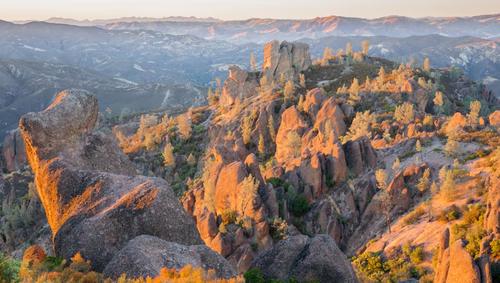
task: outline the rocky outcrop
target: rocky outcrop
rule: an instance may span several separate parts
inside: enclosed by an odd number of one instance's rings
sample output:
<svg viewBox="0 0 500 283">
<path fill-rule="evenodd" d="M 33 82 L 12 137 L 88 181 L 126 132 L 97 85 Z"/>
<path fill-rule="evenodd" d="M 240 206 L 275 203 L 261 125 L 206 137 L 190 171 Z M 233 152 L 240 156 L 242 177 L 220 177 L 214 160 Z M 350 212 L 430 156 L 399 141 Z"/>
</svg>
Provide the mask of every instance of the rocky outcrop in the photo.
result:
<svg viewBox="0 0 500 283">
<path fill-rule="evenodd" d="M 157 237 L 144 235 L 139 236 L 128 242 L 126 246 L 114 256 L 106 267 L 103 272 L 106 277 L 116 279 L 124 273 L 128 278 L 149 277 L 153 278 L 159 275 L 159 271 L 163 268 L 174 269 L 180 269 L 185 266 L 188 265 L 205 270 L 213 270 L 218 278 L 228 278 L 236 276 L 236 273 L 229 263 L 221 256 L 204 245 L 199 245 L 187 246 L 176 243 L 163 240 Z"/>
<path fill-rule="evenodd" d="M 490 114 L 488 118 L 490 125 L 498 129 L 500 129 L 500 110 L 496 110 L 496 111 Z"/>
<path fill-rule="evenodd" d="M 262 67 L 262 73 L 269 76 L 271 79 L 278 78 L 283 74 L 288 79 L 293 79 L 299 73 L 308 69 L 312 63 L 308 45 L 303 43 L 291 43 L 284 41 L 281 44 L 277 41 L 268 42 L 264 47 L 264 59 Z"/>
<path fill-rule="evenodd" d="M 435 275 L 434 282 L 439 283 L 451 283 L 458 282 L 481 283 L 481 274 L 480 270 L 469 253 L 465 250 L 463 240 L 458 240 L 452 243 L 450 243 L 449 231 L 447 227 L 442 237 L 439 257 L 439 264 Z"/>
<path fill-rule="evenodd" d="M 307 125 L 299 112 L 294 105 L 284 111 L 281 118 L 281 123 L 276 138 L 276 160 L 281 163 L 290 162 L 295 165 L 300 156 L 302 143 L 301 138 L 307 126 Z"/>
<path fill-rule="evenodd" d="M 94 130 L 98 112 L 98 106 L 96 97 L 82 90 L 69 90 L 60 93 L 49 107 L 42 112 L 25 114 L 20 121 L 20 131 L 26 145 L 27 156 L 34 173 L 37 191 L 45 210 L 49 224 L 52 230 L 56 254 L 68 259 L 78 252 L 86 259 L 90 260 L 95 270 L 102 271 L 111 259 L 134 238 L 141 235 L 150 235 L 165 240 L 187 245 L 202 243 L 192 220 L 185 212 L 166 182 L 161 179 L 135 176 L 135 169 L 110 136 Z"/>
<path fill-rule="evenodd" d="M 249 97 L 256 94 L 256 88 L 258 87 L 258 83 L 255 76 L 251 76 L 245 71 L 236 66 L 231 66 L 229 69 L 229 75 L 227 79 L 224 84 L 221 95 L 219 101 L 220 105 L 225 106 L 229 106 L 235 103 L 240 102 L 245 98 Z"/>
<path fill-rule="evenodd" d="M 301 282 L 358 282 L 354 272 L 350 263 L 346 257 L 337 246 L 335 242 L 330 236 L 324 235 L 317 235 L 312 238 L 300 235 L 290 237 L 278 243 L 271 249 L 263 253 L 256 258 L 252 264 L 252 266 L 262 271 L 266 279 L 271 279 L 286 280 L 292 278 Z"/>
<path fill-rule="evenodd" d="M 346 157 L 347 164 L 354 174 L 358 175 L 362 173 L 365 169 L 374 169 L 376 165 L 376 153 L 374 149 L 371 144 L 369 139 L 365 137 L 366 138 L 360 138 L 354 141 L 349 141 L 344 145 L 344 149 Z"/>
<path fill-rule="evenodd" d="M 500 178 L 496 176 L 492 175 L 489 178 L 488 182 L 489 190 L 488 188 L 487 208 L 484 221 L 485 229 L 497 237 L 500 237 Z M 500 159 L 497 163 L 500 163 Z"/>
<path fill-rule="evenodd" d="M 25 149 L 24 143 L 20 134 L 19 130 L 12 130 L 5 136 L 2 147 L 2 152 L 3 158 L 5 162 L 5 168 L 8 172 L 12 172 L 24 168 L 27 164 L 26 154 Z"/>
</svg>

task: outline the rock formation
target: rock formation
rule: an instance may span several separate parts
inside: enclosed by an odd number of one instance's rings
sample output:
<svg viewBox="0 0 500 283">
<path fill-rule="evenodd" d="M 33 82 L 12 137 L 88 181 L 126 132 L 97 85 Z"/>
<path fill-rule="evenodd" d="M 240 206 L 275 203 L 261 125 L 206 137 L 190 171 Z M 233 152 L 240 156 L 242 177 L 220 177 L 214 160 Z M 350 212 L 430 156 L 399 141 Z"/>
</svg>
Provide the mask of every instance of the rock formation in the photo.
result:
<svg viewBox="0 0 500 283">
<path fill-rule="evenodd" d="M 247 98 L 256 94 L 256 90 L 258 86 L 258 82 L 253 74 L 252 75 L 243 70 L 236 66 L 231 66 L 229 69 L 229 74 L 227 79 L 224 84 L 221 95 L 219 101 L 220 105 L 225 106 L 229 106 L 235 103 L 240 102 L 245 98 Z"/>
<path fill-rule="evenodd" d="M 434 282 L 439 283 L 452 283 L 456 282 L 473 283 L 481 283 L 481 274 L 480 270 L 469 253 L 465 250 L 463 240 L 458 240 L 452 243 L 450 241 L 449 230 L 446 229 L 442 237 L 439 253 L 439 265 L 435 274 Z"/>
<path fill-rule="evenodd" d="M 268 43 L 264 47 L 264 59 L 262 67 L 262 73 L 271 79 L 278 78 L 283 74 L 288 79 L 293 79 L 299 73 L 308 69 L 312 63 L 309 51 L 309 47 L 307 44 L 299 43 L 289 43 L 285 41 L 280 44 L 278 41 L 273 41 Z"/>
<path fill-rule="evenodd" d="M 13 130 L 6 135 L 3 142 L 2 148 L 2 152 L 3 158 L 5 162 L 5 169 L 9 172 L 15 171 L 24 168 L 27 164 L 25 149 L 24 143 L 20 135 L 19 130 Z"/>
<path fill-rule="evenodd" d="M 349 261 L 337 246 L 334 240 L 329 235 L 317 235 L 312 238 L 300 235 L 301 236 L 293 236 L 276 244 L 273 248 L 263 253 L 252 262 L 252 267 L 260 269 L 263 273 L 266 279 L 271 279 L 286 280 L 293 278 L 301 282 L 358 282 L 358 281 Z"/>
<path fill-rule="evenodd" d="M 127 245 L 115 255 L 106 267 L 103 273 L 107 277 L 118 279 L 125 269 L 127 275 L 132 278 L 143 277 L 147 276 L 152 277 L 158 276 L 160 269 L 165 267 L 171 269 L 180 269 L 185 266 L 189 265 L 207 270 L 214 270 L 218 278 L 230 278 L 236 275 L 234 271 L 224 258 L 204 245 L 199 245 L 187 246 L 172 242 L 168 242 L 157 237 L 143 235 L 135 238 L 127 243 Z"/>
<path fill-rule="evenodd" d="M 185 245 L 196 245 L 202 243 L 192 219 L 185 212 L 166 182 L 162 179 L 135 176 L 135 169 L 110 136 L 94 129 L 98 113 L 98 106 L 96 97 L 82 90 L 69 90 L 60 93 L 49 107 L 42 112 L 25 114 L 20 121 L 21 133 L 25 143 L 28 159 L 34 173 L 38 194 L 45 209 L 48 221 L 53 233 L 53 238 L 56 254 L 68 259 L 78 252 L 86 259 L 91 261 L 93 268 L 101 272 L 117 253 L 124 247 L 133 248 L 133 239 L 141 235 L 157 236 L 158 241 L 170 241 Z M 130 271 L 126 269 L 113 268 L 114 274 Z"/>
</svg>

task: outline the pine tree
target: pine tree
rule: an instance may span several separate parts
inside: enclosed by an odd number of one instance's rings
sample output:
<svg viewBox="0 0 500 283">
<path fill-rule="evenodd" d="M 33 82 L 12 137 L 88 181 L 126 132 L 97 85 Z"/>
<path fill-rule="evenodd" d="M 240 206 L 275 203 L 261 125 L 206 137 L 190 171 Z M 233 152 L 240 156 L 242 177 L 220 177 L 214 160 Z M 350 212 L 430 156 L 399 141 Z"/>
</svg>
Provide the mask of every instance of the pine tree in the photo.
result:
<svg viewBox="0 0 500 283">
<path fill-rule="evenodd" d="M 414 115 L 415 115 L 413 107 L 413 104 L 411 104 L 407 102 L 406 102 L 401 105 L 397 106 L 394 113 L 394 117 L 397 121 L 402 123 L 404 124 L 408 124 L 414 120 Z"/>
<path fill-rule="evenodd" d="M 361 137 L 367 136 L 365 137 L 371 138 L 371 125 L 374 119 L 373 114 L 372 116 L 369 111 L 363 112 L 356 112 L 356 115 L 353 120 L 350 127 L 348 132 L 344 138 L 344 142 L 351 140 L 353 141 Z"/>
<path fill-rule="evenodd" d="M 331 60 L 333 57 L 333 52 L 331 48 L 327 47 L 325 47 L 323 54 L 322 61 L 321 61 L 323 66 L 329 65 L 328 64 L 330 59 Z"/>
<path fill-rule="evenodd" d="M 191 137 L 192 133 L 192 124 L 191 120 L 190 115 L 186 114 L 184 114 L 177 117 L 177 123 L 178 131 L 182 139 L 187 140 Z"/>
<path fill-rule="evenodd" d="M 476 100 L 470 103 L 470 111 L 467 117 L 468 123 L 471 128 L 472 126 L 472 129 L 476 129 L 478 124 L 479 124 L 479 118 L 481 106 L 481 102 Z"/>
<path fill-rule="evenodd" d="M 297 132 L 295 131 L 289 131 L 287 134 L 287 140 L 286 138 L 288 148 L 292 149 L 291 156 L 293 158 L 299 158 L 302 150 L 302 143 L 301 138 Z"/>
<path fill-rule="evenodd" d="M 175 157 L 173 151 L 173 147 L 171 143 L 169 141 L 165 146 L 163 150 L 162 154 L 164 161 L 164 165 L 170 167 L 175 167 Z"/>
<path fill-rule="evenodd" d="M 424 71 L 429 72 L 431 71 L 431 65 L 430 60 L 427 56 L 424 60 L 423 65 L 423 67 L 422 67 Z"/>
<path fill-rule="evenodd" d="M 352 83 L 349 89 L 349 94 L 350 94 L 349 98 L 352 103 L 355 103 L 359 101 L 360 99 L 359 95 L 360 89 L 360 87 L 359 82 L 357 78 L 354 78 Z"/>
<path fill-rule="evenodd" d="M 445 154 L 452 157 L 456 155 L 458 151 L 459 147 L 459 146 L 458 142 L 451 138 L 448 138 L 448 140 L 444 148 Z"/>
<path fill-rule="evenodd" d="M 423 193 L 424 192 L 429 188 L 430 182 L 430 168 L 426 168 L 424 172 L 417 185 L 418 190 Z"/>
<path fill-rule="evenodd" d="M 243 121 L 241 125 L 241 130 L 243 142 L 245 145 L 249 145 L 251 141 L 252 124 L 253 124 L 252 118 L 250 115 L 246 115 L 243 119 Z"/>
<path fill-rule="evenodd" d="M 386 77 L 386 73 L 384 67 L 380 67 L 378 74 L 378 76 L 377 80 L 380 86 L 382 86 L 385 82 Z"/>
<path fill-rule="evenodd" d="M 385 170 L 383 169 L 379 169 L 377 170 L 376 170 L 375 174 L 377 185 L 378 186 L 380 190 L 385 190 L 387 187 L 388 176 Z"/>
<path fill-rule="evenodd" d="M 370 44 L 368 40 L 364 40 L 363 42 L 362 40 L 362 51 L 363 55 L 367 56 L 369 51 Z"/>
<path fill-rule="evenodd" d="M 445 178 L 444 181 L 441 186 L 440 190 L 444 195 L 446 200 L 450 201 L 454 199 L 456 194 L 455 189 L 455 182 L 453 173 L 451 170 L 447 170 Z"/>
<path fill-rule="evenodd" d="M 346 45 L 346 55 L 348 56 L 352 56 L 353 51 L 352 48 L 352 43 L 350 42 L 349 41 Z"/>
<path fill-rule="evenodd" d="M 437 109 L 438 114 L 440 114 L 442 112 L 442 108 L 444 104 L 443 95 L 444 94 L 440 91 L 436 91 L 435 96 L 433 100 L 433 102 L 435 106 Z"/>
</svg>

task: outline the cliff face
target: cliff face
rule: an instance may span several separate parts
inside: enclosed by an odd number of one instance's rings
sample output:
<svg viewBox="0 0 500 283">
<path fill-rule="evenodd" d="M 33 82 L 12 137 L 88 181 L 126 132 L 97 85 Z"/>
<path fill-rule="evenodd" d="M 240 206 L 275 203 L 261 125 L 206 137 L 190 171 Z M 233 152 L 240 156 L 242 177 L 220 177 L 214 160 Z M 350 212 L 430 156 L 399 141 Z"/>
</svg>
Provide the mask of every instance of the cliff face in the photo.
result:
<svg viewBox="0 0 500 283">
<path fill-rule="evenodd" d="M 56 254 L 68 259 L 79 252 L 86 259 L 90 260 L 95 270 L 102 271 L 118 252 L 127 245 L 130 249 L 130 241 L 141 235 L 148 235 L 183 245 L 194 245 L 202 243 L 192 220 L 185 212 L 166 182 L 160 179 L 137 176 L 133 165 L 121 151 L 112 137 L 101 132 L 94 130 L 98 112 L 97 98 L 87 92 L 78 90 L 70 90 L 59 93 L 53 103 L 44 111 L 37 113 L 30 113 L 22 117 L 19 127 L 26 146 L 27 156 L 34 173 L 37 191 L 45 210 L 48 221 L 52 231 Z M 130 272 L 122 266 L 110 268 L 112 276 Z M 147 273 L 140 276 L 152 275 L 160 269 L 149 268 Z M 146 260 L 142 263 L 139 259 L 135 264 L 145 264 Z M 140 246 L 132 246 L 137 250 Z"/>
</svg>

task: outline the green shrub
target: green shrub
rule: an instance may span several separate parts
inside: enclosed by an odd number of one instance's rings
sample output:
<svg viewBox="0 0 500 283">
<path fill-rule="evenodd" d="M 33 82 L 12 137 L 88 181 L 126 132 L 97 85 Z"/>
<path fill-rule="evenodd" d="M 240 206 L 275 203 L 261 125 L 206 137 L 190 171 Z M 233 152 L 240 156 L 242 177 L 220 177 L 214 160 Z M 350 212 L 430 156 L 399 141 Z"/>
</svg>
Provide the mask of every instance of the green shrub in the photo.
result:
<svg viewBox="0 0 500 283">
<path fill-rule="evenodd" d="M 301 195 L 298 195 L 291 199 L 290 203 L 290 207 L 289 209 L 292 214 L 297 217 L 300 217 L 307 213 L 310 209 L 308 201 L 305 196 Z"/>
<path fill-rule="evenodd" d="M 410 261 L 414 264 L 419 264 L 423 261 L 424 257 L 423 248 L 420 246 L 413 248 L 412 251 L 410 253 Z"/>
<path fill-rule="evenodd" d="M 284 185 L 284 181 L 282 179 L 274 177 L 273 177 L 269 179 L 267 179 L 267 183 L 268 183 L 272 184 L 274 188 L 281 187 Z"/>
<path fill-rule="evenodd" d="M 492 241 L 491 240 L 490 246 L 491 250 L 491 254 L 492 258 L 497 259 L 499 259 L 500 257 L 500 239 L 496 239 Z"/>
<path fill-rule="evenodd" d="M 404 219 L 405 226 L 406 225 L 410 225 L 416 223 L 420 217 L 426 213 L 424 208 L 423 206 L 419 206 L 413 211 L 408 214 Z"/>
<path fill-rule="evenodd" d="M 247 271 L 244 274 L 245 283 L 265 283 L 265 281 L 264 277 L 262 273 L 259 269 L 255 268 L 252 268 Z"/>
<path fill-rule="evenodd" d="M 3 255 L 4 254 L 0 254 L 0 282 L 3 283 L 10 283 L 19 282 L 19 276 L 20 262 Z"/>
<path fill-rule="evenodd" d="M 226 210 L 228 211 L 224 211 L 221 215 L 222 224 L 227 225 L 236 223 L 237 216 L 236 212 L 231 210 Z"/>
<path fill-rule="evenodd" d="M 438 220 L 444 222 L 450 222 L 455 220 L 459 218 L 460 216 L 460 211 L 458 207 L 454 205 L 453 205 L 449 207 L 448 207 L 441 211 L 438 217 Z"/>
<path fill-rule="evenodd" d="M 468 206 L 467 207 L 463 214 L 463 220 L 465 224 L 473 224 L 479 221 L 482 221 L 482 217 L 484 216 L 486 210 L 485 209 L 483 205 L 479 204 L 472 204 Z"/>
</svg>

